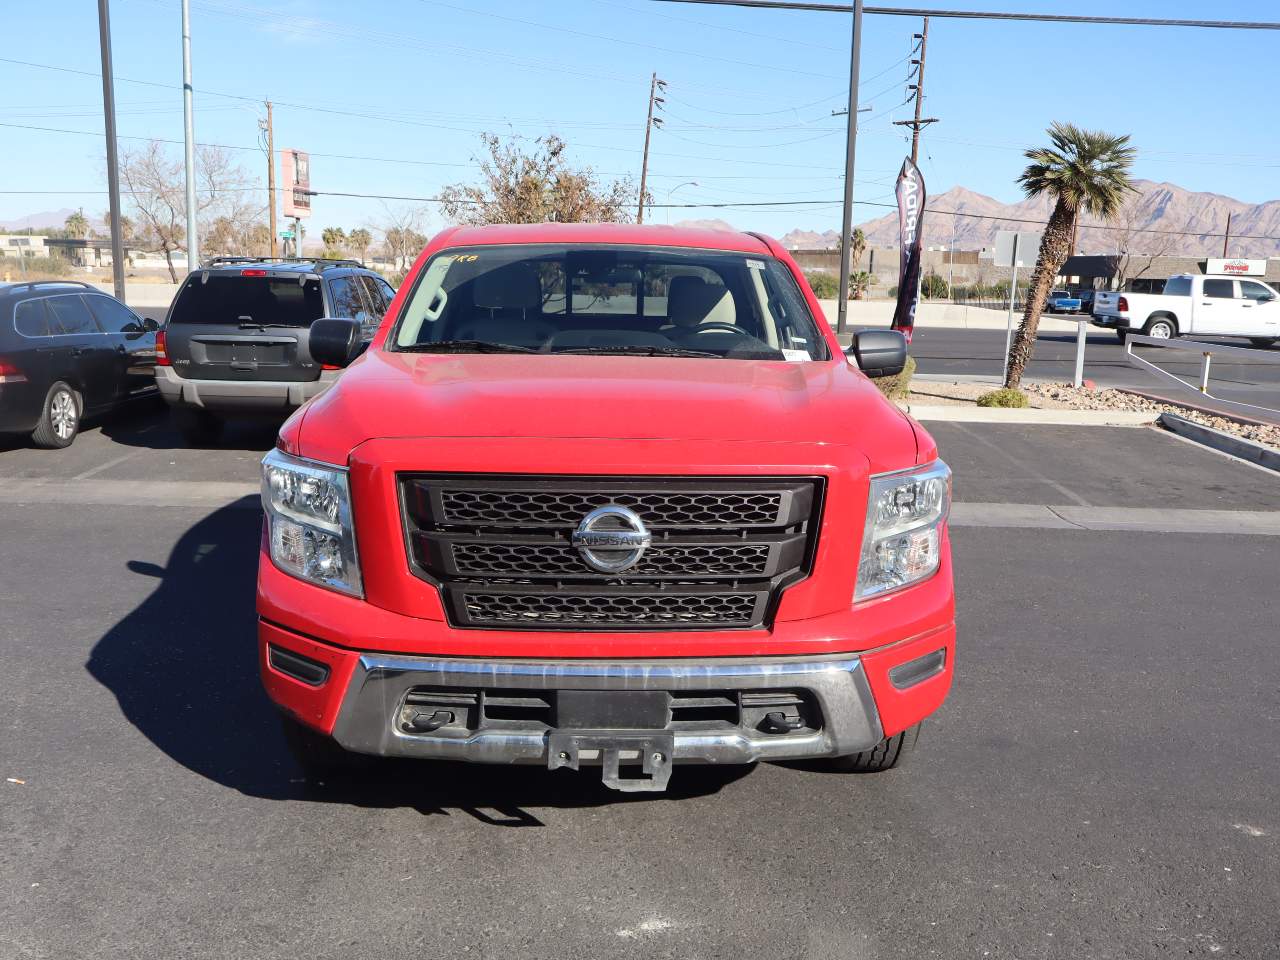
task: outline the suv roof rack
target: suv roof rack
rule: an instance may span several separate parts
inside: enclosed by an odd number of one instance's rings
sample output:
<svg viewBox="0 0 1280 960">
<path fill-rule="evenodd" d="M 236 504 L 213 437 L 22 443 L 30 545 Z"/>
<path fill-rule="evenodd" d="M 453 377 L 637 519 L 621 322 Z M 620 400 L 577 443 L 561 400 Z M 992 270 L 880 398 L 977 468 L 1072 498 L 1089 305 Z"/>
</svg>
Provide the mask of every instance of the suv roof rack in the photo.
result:
<svg viewBox="0 0 1280 960">
<path fill-rule="evenodd" d="M 10 288 L 15 289 L 22 287 L 35 287 L 39 285 L 46 284 L 75 285 L 91 289 L 98 290 L 95 286 L 87 282 L 71 279 L 65 280 L 48 280 L 20 281 L 12 284 Z"/>
<path fill-rule="evenodd" d="M 363 269 L 367 269 L 361 261 L 349 258 L 304 257 L 236 256 L 216 256 L 201 264 L 202 268 L 233 264 L 254 263 L 320 263 L 332 266 L 352 266 Z"/>
</svg>

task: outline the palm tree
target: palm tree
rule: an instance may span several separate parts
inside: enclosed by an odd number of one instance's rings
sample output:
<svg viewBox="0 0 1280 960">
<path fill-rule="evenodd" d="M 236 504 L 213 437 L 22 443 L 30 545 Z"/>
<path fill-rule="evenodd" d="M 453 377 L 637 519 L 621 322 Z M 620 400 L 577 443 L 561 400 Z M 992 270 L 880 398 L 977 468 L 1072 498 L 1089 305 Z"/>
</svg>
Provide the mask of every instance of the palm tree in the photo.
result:
<svg viewBox="0 0 1280 960">
<path fill-rule="evenodd" d="M 89 231 L 89 223 L 81 209 L 74 212 L 67 217 L 64 222 L 64 226 L 71 238 L 78 239 L 84 239 L 87 235 Z"/>
<path fill-rule="evenodd" d="M 1115 217 L 1130 193 L 1136 190 L 1129 174 L 1136 151 L 1129 144 L 1129 137 L 1082 129 L 1072 124 L 1054 123 L 1047 131 L 1053 146 L 1028 149 L 1024 155 L 1030 162 L 1018 180 L 1028 199 L 1046 195 L 1054 197 L 1054 207 L 1043 236 L 1021 324 L 1010 349 L 1005 387 L 1017 388 L 1032 352 L 1045 299 L 1068 256 L 1077 217 L 1085 213 L 1106 221 Z"/>
</svg>

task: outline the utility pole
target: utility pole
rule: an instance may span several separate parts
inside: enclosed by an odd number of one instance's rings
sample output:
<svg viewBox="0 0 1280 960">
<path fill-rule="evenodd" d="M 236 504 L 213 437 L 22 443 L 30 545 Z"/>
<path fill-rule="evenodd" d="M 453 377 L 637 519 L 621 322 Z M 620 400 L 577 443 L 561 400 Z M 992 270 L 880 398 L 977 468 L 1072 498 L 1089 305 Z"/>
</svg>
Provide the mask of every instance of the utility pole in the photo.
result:
<svg viewBox="0 0 1280 960">
<path fill-rule="evenodd" d="M 186 241 L 188 269 L 193 272 L 199 265 L 199 252 L 196 198 L 195 162 L 194 150 L 195 146 L 193 108 L 193 95 L 190 54 L 190 17 L 189 0 L 182 0 L 181 10 L 185 140 L 186 222 Z"/>
<path fill-rule="evenodd" d="M 864 0 L 853 0 L 852 17 L 851 56 L 846 144 L 839 281 L 837 296 L 837 334 L 843 334 L 846 330 L 848 306 L 847 302 L 850 270 L 854 191 L 854 175 L 856 154 L 860 53 Z"/>
<path fill-rule="evenodd" d="M 278 246 L 276 208 L 276 194 L 274 164 L 273 125 L 272 104 L 270 100 L 265 100 L 266 109 L 265 132 L 268 178 L 269 220 L 270 241 L 269 246 L 270 256 L 274 258 L 278 255 Z"/>
<path fill-rule="evenodd" d="M 651 85 L 648 108 L 639 191 L 638 211 L 636 220 L 637 224 L 643 223 L 644 210 L 647 186 L 647 171 L 651 133 L 654 126 L 662 127 L 662 117 L 655 116 L 655 109 L 661 109 L 661 104 L 666 101 L 659 95 L 660 91 L 665 91 L 666 82 L 658 78 L 654 72 L 651 77 Z"/>
<path fill-rule="evenodd" d="M 109 211 L 112 258 L 113 287 L 116 298 L 123 301 L 125 297 L 124 262 L 124 248 L 121 227 L 118 159 L 109 7 L 109 0 L 99 0 L 98 6 L 100 33 L 100 49 L 104 107 L 107 170 L 109 191 Z M 25 259 L 21 264 L 25 272 Z M 20 257 L 24 251 L 19 250 Z"/>
<path fill-rule="evenodd" d="M 1226 230 L 1224 236 L 1223 249 L 1223 253 L 1222 255 L 1224 259 L 1228 257 L 1228 246 L 1230 234 L 1232 214 L 1228 212 L 1227 217 Z"/>
<path fill-rule="evenodd" d="M 896 121 L 895 125 L 911 126 L 912 130 L 912 139 L 911 158 L 913 165 L 918 164 L 919 138 L 921 129 L 931 123 L 938 122 L 936 118 L 922 118 L 922 113 L 926 55 L 929 26 L 929 17 L 924 17 L 922 33 L 913 35 L 913 41 L 920 41 L 916 49 L 920 58 L 910 60 L 915 72 L 916 83 L 908 87 L 914 89 L 914 119 L 907 121 Z"/>
</svg>

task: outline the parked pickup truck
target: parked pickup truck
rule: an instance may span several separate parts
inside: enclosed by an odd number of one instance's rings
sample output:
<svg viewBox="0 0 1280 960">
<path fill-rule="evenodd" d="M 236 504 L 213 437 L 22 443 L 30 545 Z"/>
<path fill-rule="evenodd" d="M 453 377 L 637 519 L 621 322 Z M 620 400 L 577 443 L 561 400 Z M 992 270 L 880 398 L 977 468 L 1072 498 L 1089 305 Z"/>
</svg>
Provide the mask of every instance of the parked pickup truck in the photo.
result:
<svg viewBox="0 0 1280 960">
<path fill-rule="evenodd" d="M 1081 299 L 1065 290 L 1052 290 L 1046 298 L 1046 310 L 1050 313 L 1079 313 L 1082 305 Z"/>
<path fill-rule="evenodd" d="M 950 688 L 955 644 L 954 595 L 947 523 L 952 481 L 932 439 L 868 380 L 902 370 L 906 341 L 893 330 L 863 331 L 843 353 L 795 262 L 777 242 L 761 236 L 660 226 L 542 224 L 453 228 L 434 238 L 415 264 L 365 353 L 357 321 L 325 317 L 310 326 L 309 352 L 319 362 L 347 368 L 338 383 L 291 416 L 261 468 L 265 525 L 260 548 L 257 606 L 261 675 L 299 763 L 317 772 L 369 755 L 601 769 L 604 783 L 621 790 L 664 790 L 674 765 L 813 758 L 850 772 L 882 771 L 900 763 Z"/>
<path fill-rule="evenodd" d="M 1254 346 L 1267 347 L 1280 340 L 1280 305 L 1276 291 L 1263 282 L 1247 278 L 1183 274 L 1168 278 L 1161 294 L 1122 292 L 1098 292 L 1094 300 L 1092 322 L 1096 325 L 1115 329 L 1122 342 L 1129 333 L 1137 332 L 1160 339 L 1188 335 L 1248 338 Z"/>
</svg>

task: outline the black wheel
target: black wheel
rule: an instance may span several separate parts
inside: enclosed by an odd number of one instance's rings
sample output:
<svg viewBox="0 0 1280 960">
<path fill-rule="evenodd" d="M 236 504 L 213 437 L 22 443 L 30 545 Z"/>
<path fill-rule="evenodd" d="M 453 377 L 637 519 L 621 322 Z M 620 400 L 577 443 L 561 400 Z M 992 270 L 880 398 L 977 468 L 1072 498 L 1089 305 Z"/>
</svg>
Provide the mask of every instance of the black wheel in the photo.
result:
<svg viewBox="0 0 1280 960">
<path fill-rule="evenodd" d="M 340 746 L 335 740 L 312 729 L 289 715 L 280 714 L 281 729 L 289 751 L 304 773 L 311 777 L 337 777 L 366 767 L 372 759 L 364 755 L 351 753 Z"/>
<path fill-rule="evenodd" d="M 205 446 L 216 442 L 221 433 L 223 424 L 221 420 L 202 408 L 181 406 L 171 407 L 174 423 L 186 442 L 193 446 Z"/>
<path fill-rule="evenodd" d="M 65 448 L 72 444 L 79 430 L 82 410 L 79 398 L 74 389 L 65 382 L 58 381 L 51 386 L 47 394 L 39 423 L 31 435 L 33 443 L 39 447 L 49 449 Z"/>
<path fill-rule="evenodd" d="M 1248 340 L 1252 346 L 1256 348 L 1263 349 L 1269 348 L 1275 346 L 1279 341 L 1275 338 L 1257 337 L 1253 337 Z"/>
<path fill-rule="evenodd" d="M 899 734 L 885 739 L 869 750 L 846 756 L 832 758 L 829 762 L 831 769 L 851 773 L 874 773 L 890 770 L 903 764 L 914 749 L 918 741 L 922 723 L 918 723 Z"/>
<path fill-rule="evenodd" d="M 1121 345 L 1126 344 L 1129 333 L 1128 329 L 1116 329 L 1115 334 Z"/>
</svg>

